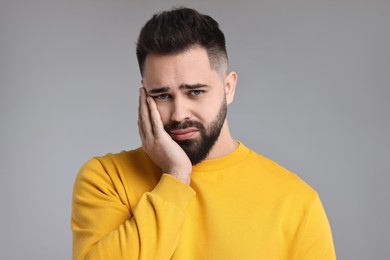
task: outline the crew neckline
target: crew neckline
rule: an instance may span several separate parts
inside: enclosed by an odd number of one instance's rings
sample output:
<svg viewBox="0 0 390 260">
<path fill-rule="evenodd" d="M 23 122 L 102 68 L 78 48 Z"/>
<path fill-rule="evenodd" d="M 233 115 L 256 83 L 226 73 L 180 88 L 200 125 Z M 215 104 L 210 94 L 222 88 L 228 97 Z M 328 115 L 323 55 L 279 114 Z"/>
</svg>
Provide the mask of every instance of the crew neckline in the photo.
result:
<svg viewBox="0 0 390 260">
<path fill-rule="evenodd" d="M 193 167 L 193 173 L 196 172 L 205 172 L 214 171 L 230 167 L 236 164 L 241 161 L 249 154 L 250 150 L 249 148 L 248 148 L 240 142 L 238 142 L 239 144 L 235 150 L 228 154 L 222 157 L 213 159 L 209 159 L 205 160 L 194 166 Z"/>
</svg>

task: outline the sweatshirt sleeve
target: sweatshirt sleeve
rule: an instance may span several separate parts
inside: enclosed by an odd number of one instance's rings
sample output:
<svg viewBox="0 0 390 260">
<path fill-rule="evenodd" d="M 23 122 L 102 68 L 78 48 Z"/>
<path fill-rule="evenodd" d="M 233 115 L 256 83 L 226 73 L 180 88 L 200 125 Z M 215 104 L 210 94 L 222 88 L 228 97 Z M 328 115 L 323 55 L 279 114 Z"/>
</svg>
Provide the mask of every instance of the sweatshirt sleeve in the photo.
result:
<svg viewBox="0 0 390 260">
<path fill-rule="evenodd" d="M 299 245 L 298 248 L 299 248 L 298 253 L 295 259 L 304 260 L 312 260 L 316 259 L 327 260 L 332 260 L 336 259 L 334 245 L 330 226 L 326 214 L 319 197 L 317 193 L 315 193 L 315 197 L 311 204 L 307 210 L 306 216 L 303 221 L 301 229 L 298 233 L 300 233 Z"/>
<path fill-rule="evenodd" d="M 174 252 L 179 240 L 181 228 L 184 221 L 187 207 L 196 194 L 190 187 L 168 174 L 163 174 L 155 188 L 151 191 L 143 194 L 135 208 L 129 209 L 121 200 L 109 175 L 105 172 L 104 168 L 97 159 L 93 159 L 82 167 L 76 179 L 73 192 L 71 225 L 73 236 L 73 259 L 170 259 Z"/>
</svg>

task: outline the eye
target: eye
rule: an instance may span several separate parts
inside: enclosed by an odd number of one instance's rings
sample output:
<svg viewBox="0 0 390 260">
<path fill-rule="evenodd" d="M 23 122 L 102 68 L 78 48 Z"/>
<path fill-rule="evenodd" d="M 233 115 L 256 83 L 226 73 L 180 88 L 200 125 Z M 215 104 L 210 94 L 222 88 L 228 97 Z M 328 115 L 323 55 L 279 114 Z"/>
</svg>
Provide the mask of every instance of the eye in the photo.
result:
<svg viewBox="0 0 390 260">
<path fill-rule="evenodd" d="M 167 94 L 161 94 L 157 96 L 152 97 L 155 99 L 158 99 L 163 100 L 168 99 L 170 96 Z"/>
<path fill-rule="evenodd" d="M 188 93 L 192 96 L 198 96 L 204 93 L 206 91 L 202 90 L 193 90 Z"/>
</svg>

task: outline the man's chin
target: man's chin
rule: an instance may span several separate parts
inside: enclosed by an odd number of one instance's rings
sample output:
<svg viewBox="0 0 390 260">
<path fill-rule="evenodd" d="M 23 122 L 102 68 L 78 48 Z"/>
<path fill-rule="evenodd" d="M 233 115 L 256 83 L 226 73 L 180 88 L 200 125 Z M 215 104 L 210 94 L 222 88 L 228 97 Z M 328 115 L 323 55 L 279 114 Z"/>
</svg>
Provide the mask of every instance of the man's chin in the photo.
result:
<svg viewBox="0 0 390 260">
<path fill-rule="evenodd" d="M 195 165 L 206 159 L 207 156 L 210 150 L 210 147 L 209 147 L 203 143 L 198 140 L 190 139 L 186 140 L 184 140 L 177 142 L 179 145 L 185 152 L 193 165 Z"/>
<path fill-rule="evenodd" d="M 196 143 L 198 143 L 198 139 L 197 141 L 194 137 L 193 139 L 176 140 L 174 138 L 174 140 L 179 146 L 185 150 L 185 151 L 189 149 L 193 149 L 195 150 Z"/>
</svg>

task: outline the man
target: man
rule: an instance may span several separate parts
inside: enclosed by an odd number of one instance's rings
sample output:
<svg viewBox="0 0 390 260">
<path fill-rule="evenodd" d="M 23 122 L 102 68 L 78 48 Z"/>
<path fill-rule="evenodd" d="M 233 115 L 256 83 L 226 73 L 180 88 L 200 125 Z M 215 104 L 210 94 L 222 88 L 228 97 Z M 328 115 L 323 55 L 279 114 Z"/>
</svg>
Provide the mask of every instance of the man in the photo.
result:
<svg viewBox="0 0 390 260">
<path fill-rule="evenodd" d="M 75 182 L 72 213 L 73 259 L 280 259 L 335 259 L 332 237 L 327 219 L 317 193 L 295 175 L 273 162 L 256 153 L 234 139 L 230 133 L 226 117 L 227 106 L 233 101 L 237 78 L 236 72 L 228 72 L 228 61 L 224 36 L 216 21 L 191 9 L 181 8 L 154 15 L 145 25 L 141 31 L 137 45 L 137 55 L 142 77 L 142 86 L 140 90 L 138 127 L 143 148 L 94 158 L 82 167 Z"/>
</svg>

